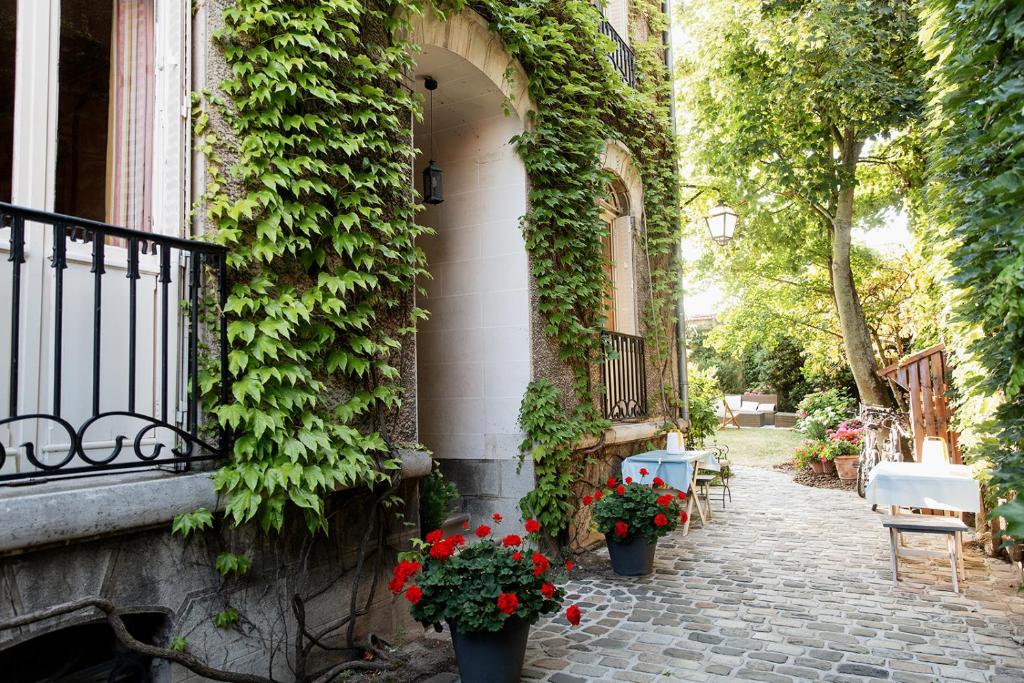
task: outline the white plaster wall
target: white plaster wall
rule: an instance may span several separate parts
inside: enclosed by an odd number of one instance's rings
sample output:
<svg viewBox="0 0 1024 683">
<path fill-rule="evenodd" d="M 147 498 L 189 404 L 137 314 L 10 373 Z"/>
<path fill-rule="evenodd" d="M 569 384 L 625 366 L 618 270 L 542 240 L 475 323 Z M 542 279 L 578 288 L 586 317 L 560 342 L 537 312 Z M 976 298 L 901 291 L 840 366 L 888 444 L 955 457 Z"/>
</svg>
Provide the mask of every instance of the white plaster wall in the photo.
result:
<svg viewBox="0 0 1024 683">
<path fill-rule="evenodd" d="M 627 45 L 630 43 L 630 39 L 628 27 L 629 22 L 628 17 L 628 0 L 606 0 L 604 7 L 604 14 L 608 21 Z"/>
<path fill-rule="evenodd" d="M 518 421 L 519 404 L 531 377 L 527 253 L 518 222 L 526 210 L 526 173 L 509 140 L 523 129 L 518 116 L 505 117 L 497 107 L 492 114 L 434 132 L 435 159 L 444 171 L 444 203 L 426 208 L 419 219 L 436 230 L 438 235 L 421 240 L 433 278 L 421 283 L 428 293 L 418 303 L 430 312 L 430 319 L 420 324 L 418 335 L 418 400 L 420 441 L 440 459 L 505 459 L 515 457 L 521 437 Z M 422 154 L 416 162 L 417 190 L 421 190 L 421 172 L 428 159 Z M 416 145 L 426 151 L 430 148 L 420 126 Z"/>
</svg>

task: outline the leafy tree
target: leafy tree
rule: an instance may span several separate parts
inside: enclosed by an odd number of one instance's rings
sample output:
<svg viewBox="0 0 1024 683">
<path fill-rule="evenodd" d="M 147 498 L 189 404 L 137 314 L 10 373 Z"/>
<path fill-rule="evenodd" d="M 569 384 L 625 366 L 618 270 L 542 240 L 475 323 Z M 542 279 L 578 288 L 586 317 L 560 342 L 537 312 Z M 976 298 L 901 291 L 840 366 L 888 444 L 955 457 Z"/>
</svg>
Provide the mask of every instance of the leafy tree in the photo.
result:
<svg viewBox="0 0 1024 683">
<path fill-rule="evenodd" d="M 695 47 L 679 65 L 688 126 L 684 134 L 695 175 L 743 213 L 743 225 L 735 251 L 750 273 L 759 268 L 770 277 L 783 277 L 795 287 L 807 287 L 829 299 L 837 317 L 845 355 L 863 401 L 882 404 L 892 401 L 887 388 L 877 375 L 875 347 L 855 277 L 851 232 L 855 222 L 874 223 L 901 195 L 908 177 L 901 167 L 908 141 L 901 133 L 919 121 L 924 67 L 917 44 L 917 21 L 912 0 L 712 0 L 688 6 L 682 22 L 692 31 Z"/>
</svg>

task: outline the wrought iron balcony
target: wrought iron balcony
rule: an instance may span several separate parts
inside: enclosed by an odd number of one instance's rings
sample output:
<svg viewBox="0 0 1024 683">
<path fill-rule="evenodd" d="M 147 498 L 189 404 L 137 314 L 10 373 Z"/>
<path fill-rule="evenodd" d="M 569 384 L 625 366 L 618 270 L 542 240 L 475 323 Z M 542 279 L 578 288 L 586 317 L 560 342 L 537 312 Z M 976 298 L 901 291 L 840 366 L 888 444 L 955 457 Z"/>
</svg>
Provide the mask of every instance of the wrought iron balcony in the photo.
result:
<svg viewBox="0 0 1024 683">
<path fill-rule="evenodd" d="M 634 53 L 618 33 L 609 21 L 603 18 L 600 24 L 600 31 L 614 41 L 616 47 L 609 56 L 613 64 L 619 72 L 625 82 L 632 87 L 636 88 L 636 74 Z"/>
<path fill-rule="evenodd" d="M 603 399 L 603 414 L 606 419 L 617 421 L 647 417 L 646 371 L 645 366 L 645 343 L 643 337 L 606 331 L 602 335 L 605 356 L 602 366 L 602 381 L 605 391 Z"/>
<path fill-rule="evenodd" d="M 78 476 L 162 465 L 181 471 L 196 462 L 220 457 L 228 446 L 225 433 L 207 437 L 200 429 L 199 375 L 201 323 L 217 321 L 204 341 L 220 349 L 211 361 L 219 363 L 221 400 L 227 400 L 226 328 L 222 310 L 226 295 L 226 249 L 220 246 L 0 203 L 0 252 L 7 237 L 9 273 L 0 268 L 0 300 L 10 308 L 0 314 L 0 354 L 9 353 L 9 365 L 0 372 L 0 389 L 8 388 L 6 417 L 0 418 L 0 484 L 30 479 Z M 203 301 L 221 302 L 208 313 L 203 311 Z"/>
</svg>

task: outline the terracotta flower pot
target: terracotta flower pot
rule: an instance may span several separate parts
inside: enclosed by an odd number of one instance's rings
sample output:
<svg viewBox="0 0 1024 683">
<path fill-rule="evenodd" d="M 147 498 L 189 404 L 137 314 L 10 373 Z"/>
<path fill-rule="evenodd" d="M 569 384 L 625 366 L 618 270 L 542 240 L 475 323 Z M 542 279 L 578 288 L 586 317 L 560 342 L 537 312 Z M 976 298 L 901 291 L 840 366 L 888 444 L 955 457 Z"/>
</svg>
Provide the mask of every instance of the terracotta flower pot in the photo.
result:
<svg viewBox="0 0 1024 683">
<path fill-rule="evenodd" d="M 838 471 L 834 462 L 829 460 L 824 460 L 822 463 L 824 473 L 829 475 L 836 476 Z"/>
<path fill-rule="evenodd" d="M 530 624 L 524 620 L 514 617 L 506 620 L 504 626 L 498 631 L 461 632 L 455 624 L 449 623 L 450 630 L 462 683 L 519 683 L 524 662 Z"/>
<path fill-rule="evenodd" d="M 855 481 L 857 477 L 857 467 L 859 459 L 859 455 L 843 455 L 835 457 L 835 465 L 840 479 L 844 481 Z"/>
<path fill-rule="evenodd" d="M 811 460 L 809 463 L 812 471 L 816 474 L 822 474 L 824 471 L 824 467 L 822 461 L 818 460 Z"/>
</svg>

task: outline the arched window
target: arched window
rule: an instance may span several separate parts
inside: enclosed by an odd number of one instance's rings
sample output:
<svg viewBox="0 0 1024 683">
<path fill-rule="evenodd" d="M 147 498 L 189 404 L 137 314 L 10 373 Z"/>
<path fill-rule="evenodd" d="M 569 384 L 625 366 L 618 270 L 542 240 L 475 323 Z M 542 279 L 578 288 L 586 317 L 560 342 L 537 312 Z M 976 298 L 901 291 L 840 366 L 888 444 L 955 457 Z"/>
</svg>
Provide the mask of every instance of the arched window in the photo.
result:
<svg viewBox="0 0 1024 683">
<path fill-rule="evenodd" d="M 605 196 L 599 202 L 602 220 L 606 228 L 602 241 L 605 257 L 606 293 L 604 303 L 605 329 L 626 334 L 636 334 L 632 238 L 632 220 L 628 192 L 623 182 L 616 176 L 606 186 Z"/>
</svg>

